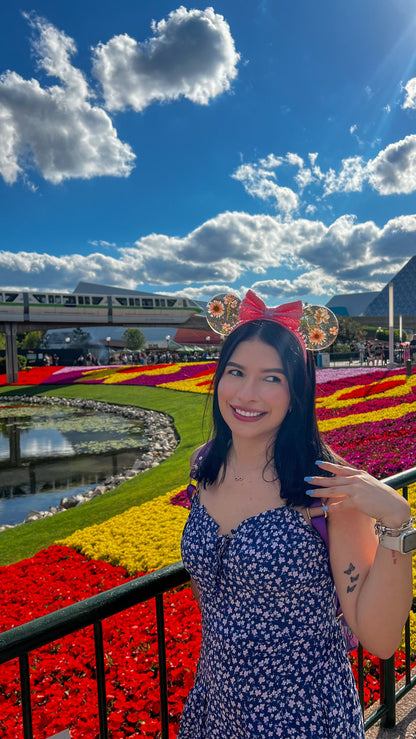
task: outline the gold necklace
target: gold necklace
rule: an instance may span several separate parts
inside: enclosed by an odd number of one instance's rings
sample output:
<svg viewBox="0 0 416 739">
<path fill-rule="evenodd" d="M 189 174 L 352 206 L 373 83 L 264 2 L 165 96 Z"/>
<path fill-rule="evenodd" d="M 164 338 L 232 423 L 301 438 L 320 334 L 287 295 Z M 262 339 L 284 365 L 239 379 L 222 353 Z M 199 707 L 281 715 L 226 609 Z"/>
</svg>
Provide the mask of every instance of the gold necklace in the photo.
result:
<svg viewBox="0 0 416 739">
<path fill-rule="evenodd" d="M 264 468 L 264 465 L 258 466 L 251 468 L 248 469 L 244 475 L 240 474 L 237 474 L 233 463 L 230 461 L 233 476 L 235 481 L 239 481 L 239 482 L 243 481 L 252 473 Z"/>
</svg>

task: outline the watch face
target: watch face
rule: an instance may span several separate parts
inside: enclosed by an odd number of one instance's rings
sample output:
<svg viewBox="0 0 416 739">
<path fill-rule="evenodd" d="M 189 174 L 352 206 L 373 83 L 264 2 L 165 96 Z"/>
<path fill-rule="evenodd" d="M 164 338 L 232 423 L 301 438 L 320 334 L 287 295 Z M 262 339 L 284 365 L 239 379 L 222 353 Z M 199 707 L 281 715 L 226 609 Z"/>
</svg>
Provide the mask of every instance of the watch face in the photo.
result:
<svg viewBox="0 0 416 739">
<path fill-rule="evenodd" d="M 407 533 L 403 538 L 403 553 L 408 553 L 416 549 L 416 529 L 412 531 Z"/>
</svg>

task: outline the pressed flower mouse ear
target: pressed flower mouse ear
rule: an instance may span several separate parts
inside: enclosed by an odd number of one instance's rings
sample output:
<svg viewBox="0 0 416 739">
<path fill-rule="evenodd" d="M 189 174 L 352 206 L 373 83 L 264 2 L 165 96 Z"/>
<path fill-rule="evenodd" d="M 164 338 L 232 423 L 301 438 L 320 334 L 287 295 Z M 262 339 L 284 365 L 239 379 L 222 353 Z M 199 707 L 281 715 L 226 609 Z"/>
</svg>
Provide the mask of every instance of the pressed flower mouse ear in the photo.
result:
<svg viewBox="0 0 416 739">
<path fill-rule="evenodd" d="M 236 295 L 223 293 L 215 295 L 209 302 L 206 311 L 207 322 L 214 331 L 226 336 L 238 325 L 255 320 L 266 320 L 279 323 L 295 333 L 301 344 L 306 359 L 306 349 L 310 350 L 319 351 L 330 346 L 335 340 L 338 334 L 338 319 L 327 307 L 314 305 L 303 305 L 301 301 L 297 301 L 270 308 L 250 289 L 242 301 Z"/>
<path fill-rule="evenodd" d="M 226 294 L 220 293 L 211 298 L 207 306 L 206 313 L 207 322 L 214 331 L 225 336 L 234 328 L 238 320 L 238 314 L 241 300 L 233 294 Z"/>
<path fill-rule="evenodd" d="M 300 322 L 299 332 L 302 336 L 308 350 L 320 351 L 330 346 L 336 340 L 339 329 L 338 319 L 332 311 L 323 306 L 305 304 Z"/>
</svg>

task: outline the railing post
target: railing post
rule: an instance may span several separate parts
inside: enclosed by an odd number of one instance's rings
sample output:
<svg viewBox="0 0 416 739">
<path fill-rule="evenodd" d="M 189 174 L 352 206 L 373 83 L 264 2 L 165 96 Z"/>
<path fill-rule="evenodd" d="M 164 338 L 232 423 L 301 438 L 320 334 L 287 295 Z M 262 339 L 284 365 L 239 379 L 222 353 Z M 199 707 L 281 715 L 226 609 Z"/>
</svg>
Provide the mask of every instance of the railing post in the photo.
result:
<svg viewBox="0 0 416 739">
<path fill-rule="evenodd" d="M 390 728 L 394 727 L 396 723 L 396 707 L 395 684 L 395 656 L 393 655 L 390 659 L 380 661 L 380 701 L 386 708 L 386 713 L 382 718 L 380 723 L 382 727 Z"/>
<path fill-rule="evenodd" d="M 94 623 L 95 658 L 96 660 L 96 674 L 97 686 L 99 719 L 100 739 L 108 739 L 108 730 L 107 715 L 106 696 L 105 673 L 105 666 L 103 644 L 102 622 L 99 621 Z"/>
<path fill-rule="evenodd" d="M 364 704 L 364 678 L 363 655 L 363 648 L 360 642 L 358 646 L 357 657 L 358 683 L 358 688 L 359 698 L 362 709 L 364 715 L 365 702 Z"/>
<path fill-rule="evenodd" d="M 161 712 L 161 724 L 162 728 L 161 739 L 169 739 L 168 712 L 167 687 L 166 652 L 164 617 L 163 594 L 157 594 L 156 599 L 157 633 L 158 643 L 159 667 L 160 698 Z"/>
<path fill-rule="evenodd" d="M 23 731 L 24 739 L 33 739 L 33 727 L 32 722 L 31 701 L 30 680 L 29 661 L 28 654 L 26 653 L 19 657 L 20 680 L 21 688 L 22 711 L 23 723 Z"/>
</svg>

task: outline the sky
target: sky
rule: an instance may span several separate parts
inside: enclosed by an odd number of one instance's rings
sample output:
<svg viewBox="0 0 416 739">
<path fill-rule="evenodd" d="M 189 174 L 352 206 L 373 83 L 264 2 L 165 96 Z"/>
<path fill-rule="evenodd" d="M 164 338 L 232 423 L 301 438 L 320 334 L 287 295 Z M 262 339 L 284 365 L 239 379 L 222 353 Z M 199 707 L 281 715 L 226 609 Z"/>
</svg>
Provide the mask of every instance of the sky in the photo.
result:
<svg viewBox="0 0 416 739">
<path fill-rule="evenodd" d="M 336 294 L 380 290 L 416 252 L 416 9 L 413 0 L 222 0 L 212 4 L 175 4 L 174 0 L 119 0 L 115 3 L 90 0 L 26 0 L 21 4 L 5 0 L 0 6 L 0 288 L 71 292 L 80 280 L 206 300 L 221 291 L 242 295 L 251 287 L 270 305 L 295 300 L 323 304 Z"/>
</svg>

